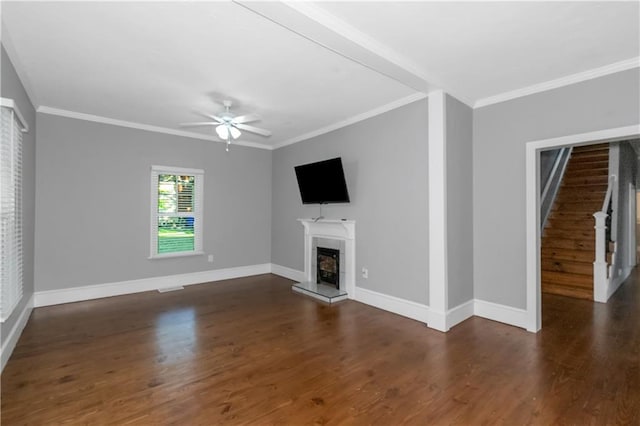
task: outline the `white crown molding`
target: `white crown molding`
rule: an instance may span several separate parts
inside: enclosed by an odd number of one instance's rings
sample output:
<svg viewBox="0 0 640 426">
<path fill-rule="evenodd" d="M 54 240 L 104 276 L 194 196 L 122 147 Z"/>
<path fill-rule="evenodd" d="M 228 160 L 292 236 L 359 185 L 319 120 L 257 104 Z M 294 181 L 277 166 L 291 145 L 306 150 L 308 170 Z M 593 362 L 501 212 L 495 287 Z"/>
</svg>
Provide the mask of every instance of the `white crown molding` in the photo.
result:
<svg viewBox="0 0 640 426">
<path fill-rule="evenodd" d="M 640 67 L 640 56 L 582 72 L 522 88 L 477 100 L 474 104 L 473 108 L 479 108 L 498 103 L 542 92 L 601 77 L 635 68 Z"/>
<path fill-rule="evenodd" d="M 281 148 L 290 145 L 315 137 L 322 135 L 373 117 L 409 104 L 426 98 L 427 95 L 419 92 L 363 113 L 351 117 L 346 119 L 301 135 L 273 145 L 273 149 Z"/>
<path fill-rule="evenodd" d="M 27 323 L 34 306 L 34 295 L 31 295 L 28 301 L 21 312 L 12 328 L 4 339 L 0 351 L 0 373 L 2 372 L 12 354 L 15 347 Z"/>
<path fill-rule="evenodd" d="M 66 110 L 45 106 L 39 106 L 36 111 L 40 113 L 94 122 L 152 132 L 203 140 L 220 143 L 227 143 L 213 136 L 209 136 L 202 134 L 157 126 L 127 121 L 89 114 Z M 270 150 L 274 149 L 271 146 L 259 143 L 238 141 L 233 141 L 232 145 L 242 146 Z"/>
</svg>

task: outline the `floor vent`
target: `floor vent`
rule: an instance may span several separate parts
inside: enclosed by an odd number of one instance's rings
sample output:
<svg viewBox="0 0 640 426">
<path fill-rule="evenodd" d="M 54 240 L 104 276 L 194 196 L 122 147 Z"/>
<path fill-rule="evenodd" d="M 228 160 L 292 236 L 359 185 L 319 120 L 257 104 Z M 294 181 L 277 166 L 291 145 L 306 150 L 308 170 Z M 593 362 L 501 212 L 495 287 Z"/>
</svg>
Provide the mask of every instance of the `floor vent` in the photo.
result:
<svg viewBox="0 0 640 426">
<path fill-rule="evenodd" d="M 175 287 L 160 288 L 156 290 L 161 293 L 182 290 L 185 288 L 182 286 L 177 286 Z"/>
</svg>

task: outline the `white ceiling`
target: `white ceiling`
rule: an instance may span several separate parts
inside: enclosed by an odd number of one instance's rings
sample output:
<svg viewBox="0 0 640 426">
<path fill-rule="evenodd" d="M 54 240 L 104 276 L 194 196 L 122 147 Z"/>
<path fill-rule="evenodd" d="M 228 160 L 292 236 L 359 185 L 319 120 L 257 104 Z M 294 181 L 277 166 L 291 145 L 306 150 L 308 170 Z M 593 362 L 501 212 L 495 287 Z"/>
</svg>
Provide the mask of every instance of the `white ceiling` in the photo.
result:
<svg viewBox="0 0 640 426">
<path fill-rule="evenodd" d="M 309 3 L 256 2 L 2 2 L 3 41 L 35 104 L 44 112 L 72 115 L 78 113 L 134 123 L 213 137 L 212 127 L 182 129 L 178 123 L 203 120 L 196 112 L 219 113 L 222 99 L 234 100 L 237 114 L 257 112 L 263 119 L 253 125 L 272 130 L 273 136 L 265 138 L 244 132 L 239 141 L 266 147 L 281 146 L 419 98 L 440 87 L 472 106 L 498 95 L 604 67 L 614 70 L 636 65 L 640 52 L 640 2 L 534 2 L 464 3 L 442 2 L 331 2 Z"/>
</svg>

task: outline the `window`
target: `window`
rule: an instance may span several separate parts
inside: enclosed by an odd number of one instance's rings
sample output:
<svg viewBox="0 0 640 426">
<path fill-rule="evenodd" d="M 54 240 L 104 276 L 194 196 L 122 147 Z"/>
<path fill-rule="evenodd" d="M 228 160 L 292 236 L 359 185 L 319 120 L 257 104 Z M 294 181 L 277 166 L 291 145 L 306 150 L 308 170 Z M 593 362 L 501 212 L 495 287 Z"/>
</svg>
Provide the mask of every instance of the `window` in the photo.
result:
<svg viewBox="0 0 640 426">
<path fill-rule="evenodd" d="M 22 213 L 22 133 L 28 130 L 24 120 L 11 99 L 1 98 L 0 161 L 0 235 L 1 239 L 0 248 L 0 319 L 3 323 L 11 314 L 22 297 L 23 278 Z"/>
<path fill-rule="evenodd" d="M 202 247 L 202 199 L 204 170 L 159 166 L 152 166 L 151 179 L 151 258 L 160 258 L 203 254 Z"/>
</svg>

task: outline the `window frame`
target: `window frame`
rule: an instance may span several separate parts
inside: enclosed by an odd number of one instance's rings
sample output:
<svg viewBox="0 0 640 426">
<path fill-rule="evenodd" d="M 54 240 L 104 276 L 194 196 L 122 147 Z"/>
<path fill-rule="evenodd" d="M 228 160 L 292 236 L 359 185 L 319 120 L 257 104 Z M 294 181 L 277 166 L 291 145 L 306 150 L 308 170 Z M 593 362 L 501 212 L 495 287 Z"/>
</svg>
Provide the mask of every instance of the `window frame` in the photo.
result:
<svg viewBox="0 0 640 426">
<path fill-rule="evenodd" d="M 150 256 L 147 258 L 151 260 L 204 255 L 203 246 L 203 202 L 204 170 L 199 169 L 154 165 L 151 166 L 150 205 Z M 185 251 L 165 253 L 158 253 L 158 218 L 161 216 L 173 216 L 170 214 L 158 212 L 158 179 L 161 174 L 192 176 L 194 177 L 194 190 L 193 194 L 194 198 L 193 212 L 188 216 L 194 216 L 194 249 L 189 251 Z M 176 214 L 177 217 L 186 215 Z"/>
</svg>

